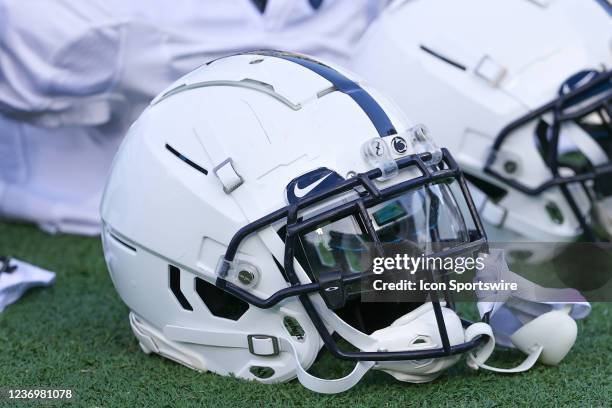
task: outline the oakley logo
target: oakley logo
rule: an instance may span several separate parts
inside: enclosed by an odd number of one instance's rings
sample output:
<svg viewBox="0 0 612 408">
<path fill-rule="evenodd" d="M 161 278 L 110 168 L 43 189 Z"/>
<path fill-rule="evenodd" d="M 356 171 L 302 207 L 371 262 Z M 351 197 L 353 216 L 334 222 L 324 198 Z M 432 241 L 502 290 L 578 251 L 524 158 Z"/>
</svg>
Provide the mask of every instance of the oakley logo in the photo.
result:
<svg viewBox="0 0 612 408">
<path fill-rule="evenodd" d="M 332 173 L 329 173 L 324 177 L 318 180 L 304 188 L 300 188 L 297 182 L 294 186 L 294 188 L 293 193 L 295 197 L 300 198 L 304 197 L 305 196 L 310 192 L 313 190 L 329 177 Z"/>
</svg>

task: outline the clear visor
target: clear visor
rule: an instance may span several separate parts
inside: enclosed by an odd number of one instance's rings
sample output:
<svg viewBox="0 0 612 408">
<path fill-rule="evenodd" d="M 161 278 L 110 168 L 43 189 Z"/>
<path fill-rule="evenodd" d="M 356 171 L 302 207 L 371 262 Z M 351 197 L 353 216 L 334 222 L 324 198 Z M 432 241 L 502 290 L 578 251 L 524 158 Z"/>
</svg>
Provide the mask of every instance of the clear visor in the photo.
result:
<svg viewBox="0 0 612 408">
<path fill-rule="evenodd" d="M 470 231 L 475 230 L 475 225 L 458 182 L 453 179 L 446 182 L 411 190 L 367 209 L 368 218 L 364 220 L 363 213 L 357 213 L 338 220 L 326 222 L 300 236 L 296 253 L 297 260 L 311 277 L 316 280 L 322 273 L 341 270 L 343 274 L 363 273 L 371 270 L 374 258 L 387 255 L 385 249 L 393 247 L 396 254 L 398 247 L 409 256 L 429 255 L 439 251 L 449 249 L 470 242 Z"/>
<path fill-rule="evenodd" d="M 569 115 L 580 114 L 572 119 L 583 131 L 595 140 L 608 156 L 611 156 L 612 150 L 611 140 L 612 130 L 612 122 L 610 116 L 610 93 L 612 89 L 612 84 L 608 81 L 601 84 L 583 95 L 578 95 L 574 100 L 570 100 L 571 103 L 563 109 L 562 114 Z M 589 166 L 596 165 L 599 163 L 589 163 L 588 155 L 585 155 L 568 137 L 567 139 L 562 131 L 560 135 L 559 148 L 559 160 L 560 164 L 572 168 L 578 172 L 588 170 Z M 553 135 L 548 130 L 546 135 Z M 587 108 L 591 104 L 591 109 Z M 580 112 L 586 108 L 585 112 Z"/>
</svg>

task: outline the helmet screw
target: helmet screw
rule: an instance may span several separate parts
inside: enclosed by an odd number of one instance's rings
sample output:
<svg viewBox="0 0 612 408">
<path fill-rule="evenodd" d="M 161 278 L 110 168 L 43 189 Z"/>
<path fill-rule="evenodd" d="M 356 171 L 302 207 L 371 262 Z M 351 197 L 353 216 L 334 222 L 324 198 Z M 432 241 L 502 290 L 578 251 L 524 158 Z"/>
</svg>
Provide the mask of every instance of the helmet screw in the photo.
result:
<svg viewBox="0 0 612 408">
<path fill-rule="evenodd" d="M 414 130 L 414 135 L 418 138 L 416 139 L 420 141 L 425 140 L 429 138 L 429 132 L 428 128 L 424 125 L 422 124 L 418 124 L 413 128 Z"/>
<path fill-rule="evenodd" d="M 252 283 L 255 278 L 255 276 L 253 272 L 246 270 L 241 270 L 238 274 L 238 280 L 242 283 L 246 285 L 248 285 Z"/>
<path fill-rule="evenodd" d="M 513 161 L 506 161 L 504 164 L 504 170 L 508 173 L 515 173 L 518 167 L 517 163 Z"/>
</svg>

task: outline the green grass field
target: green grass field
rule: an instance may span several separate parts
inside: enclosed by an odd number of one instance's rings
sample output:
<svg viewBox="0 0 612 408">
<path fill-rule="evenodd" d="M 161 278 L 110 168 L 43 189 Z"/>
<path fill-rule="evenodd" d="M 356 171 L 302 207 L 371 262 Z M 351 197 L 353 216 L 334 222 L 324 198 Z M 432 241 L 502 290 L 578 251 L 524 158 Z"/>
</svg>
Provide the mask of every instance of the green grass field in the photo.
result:
<svg viewBox="0 0 612 408">
<path fill-rule="evenodd" d="M 461 362 L 435 382 L 419 385 L 399 383 L 385 373 L 371 372 L 353 389 L 341 395 L 322 396 L 302 388 L 296 381 L 270 386 L 193 371 L 167 360 L 142 353 L 130 329 L 127 317 L 128 311 L 116 294 L 107 273 L 99 239 L 64 236 L 51 237 L 28 225 L 0 223 L 0 252 L 57 272 L 55 287 L 33 290 L 0 315 L 0 390 L 39 388 L 72 389 L 76 396 L 71 405 L 88 407 L 227 406 L 416 406 L 485 406 L 541 407 L 546 406 L 585 406 L 612 407 L 612 304 L 596 304 L 590 317 L 579 324 L 579 336 L 576 346 L 558 368 L 539 366 L 527 373 L 513 376 L 471 371 Z M 312 371 L 319 374 L 330 372 L 339 376 L 351 368 L 325 355 Z M 513 351 L 498 351 L 493 362 L 500 365 L 517 363 L 522 355 Z M 5 393 L 0 399 L 0 406 L 46 406 L 59 404 L 8 400 Z"/>
</svg>

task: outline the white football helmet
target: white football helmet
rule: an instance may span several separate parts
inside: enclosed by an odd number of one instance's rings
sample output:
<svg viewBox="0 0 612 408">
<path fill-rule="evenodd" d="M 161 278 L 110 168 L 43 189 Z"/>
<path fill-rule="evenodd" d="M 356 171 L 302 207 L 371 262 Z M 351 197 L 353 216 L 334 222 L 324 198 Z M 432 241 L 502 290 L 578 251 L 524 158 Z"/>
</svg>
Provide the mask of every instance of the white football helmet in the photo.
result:
<svg viewBox="0 0 612 408">
<path fill-rule="evenodd" d="M 303 385 L 318 392 L 333 393 L 351 388 L 371 368 L 385 371 L 401 381 L 422 382 L 434 379 L 467 352 L 470 366 L 483 367 L 495 344 L 489 318 L 512 315 L 513 304 L 479 304 L 484 321 L 471 324 L 459 318 L 450 302 L 428 297 L 418 304 L 397 302 L 361 303 L 361 280 L 368 275 L 369 261 L 386 241 L 423 249 L 436 242 L 446 253 L 470 252 L 487 241 L 462 175 L 447 150 L 438 150 L 420 126 L 414 126 L 386 99 L 344 71 L 299 55 L 271 51 L 241 54 L 215 60 L 183 77 L 158 96 L 131 128 L 116 156 L 101 206 L 105 258 L 117 291 L 130 310 L 130 322 L 144 352 L 159 354 L 197 370 L 272 383 L 298 378 Z M 557 364 L 570 349 L 576 336 L 575 318 L 589 313 L 584 304 L 573 305 L 571 312 L 551 304 L 530 309 L 529 293 L 512 294 L 523 303 L 520 321 L 502 320 L 513 325 L 505 341 L 529 354 L 527 361 L 513 371 L 527 370 L 538 358 L 546 364 Z M 354 372 L 339 380 L 324 380 L 306 373 L 324 345 L 337 358 L 357 361 Z M 341 350 L 332 334 L 342 337 L 359 351 Z M 552 323 L 559 336 L 546 338 Z M 497 265 L 506 265 L 501 257 L 488 257 Z"/>
<path fill-rule="evenodd" d="M 352 68 L 375 86 L 393 97 L 403 110 L 410 113 L 414 119 L 427 124 L 440 144 L 451 150 L 471 183 L 470 187 L 485 223 L 490 241 L 533 241 L 560 243 L 574 241 L 582 234 L 590 241 L 612 233 L 612 136 L 610 120 L 612 20 L 596 1 L 572 0 L 541 1 L 537 0 L 398 0 L 393 3 L 369 29 L 357 50 Z M 531 253 L 543 260 L 549 255 Z"/>
</svg>

